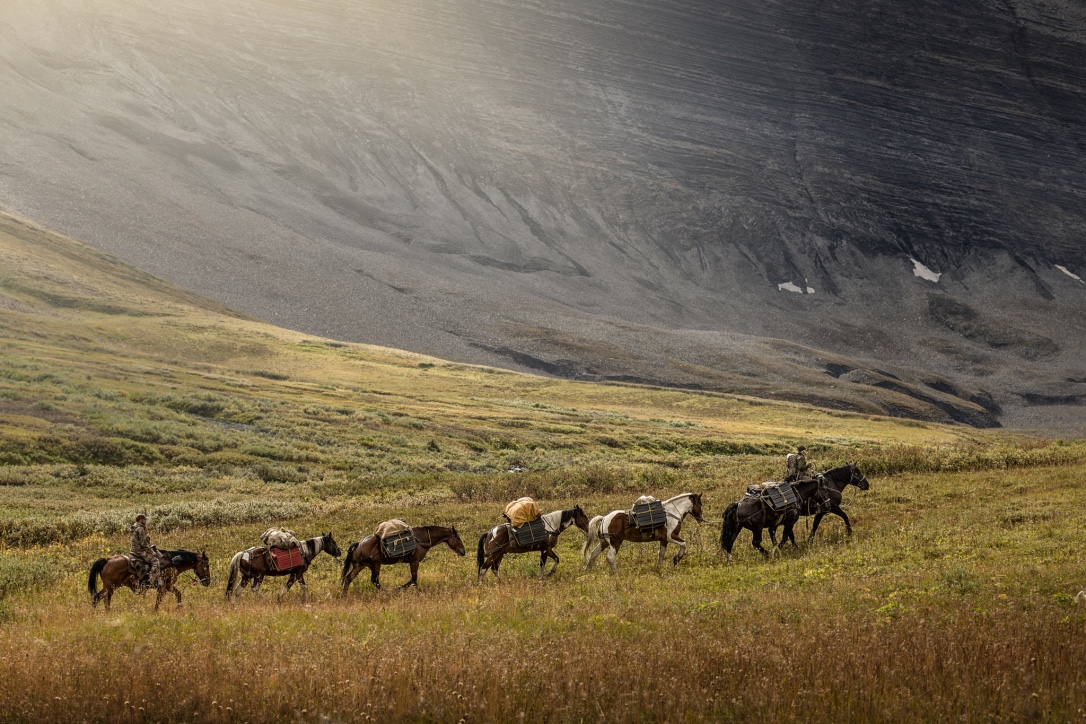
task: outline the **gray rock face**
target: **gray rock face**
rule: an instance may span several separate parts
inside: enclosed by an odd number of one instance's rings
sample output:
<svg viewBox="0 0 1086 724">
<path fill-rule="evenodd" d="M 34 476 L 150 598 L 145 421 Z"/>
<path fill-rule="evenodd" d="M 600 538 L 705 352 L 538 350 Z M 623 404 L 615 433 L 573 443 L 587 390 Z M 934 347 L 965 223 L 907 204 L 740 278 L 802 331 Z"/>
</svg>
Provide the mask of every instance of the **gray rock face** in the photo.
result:
<svg viewBox="0 0 1086 724">
<path fill-rule="evenodd" d="M 853 410 L 986 425 L 1002 423 L 1085 432 L 1086 232 L 1086 7 L 1074 0 L 980 2 L 859 0 L 370 0 L 224 0 L 214 3 L 7 0 L 0 9 L 0 205 L 105 248 L 164 278 L 271 322 L 319 334 L 565 376 L 680 385 L 805 401 Z"/>
</svg>

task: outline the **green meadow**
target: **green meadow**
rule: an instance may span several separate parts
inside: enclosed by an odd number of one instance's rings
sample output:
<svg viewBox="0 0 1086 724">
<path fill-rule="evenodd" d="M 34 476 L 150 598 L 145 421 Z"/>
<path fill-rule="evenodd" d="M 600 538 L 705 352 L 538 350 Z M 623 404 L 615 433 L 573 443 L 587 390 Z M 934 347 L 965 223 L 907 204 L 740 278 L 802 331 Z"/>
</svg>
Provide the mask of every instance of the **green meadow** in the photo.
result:
<svg viewBox="0 0 1086 724">
<path fill-rule="evenodd" d="M 1086 443 L 848 413 L 736 396 L 617 384 L 589 384 L 531 376 L 277 329 L 181 291 L 73 240 L 12 217 L 0 217 L 0 630 L 0 717 L 12 720 L 217 721 L 542 721 L 747 720 L 1079 720 L 1086 716 L 1086 614 L 1073 598 L 1086 584 L 1081 552 Z M 505 559 L 502 582 L 475 583 L 475 544 L 510 499 L 530 494 L 546 511 L 579 503 L 591 516 L 626 507 L 642 492 L 665 498 L 687 490 L 704 494 L 706 524 L 686 520 L 687 559 L 656 570 L 656 546 L 623 545 L 616 576 L 603 563 L 581 571 L 581 534 L 574 528 L 562 535 L 558 573 L 539 581 L 536 554 Z M 418 524 L 456 525 L 469 552 L 465 559 L 436 548 L 421 566 L 419 592 L 393 590 L 408 577 L 405 566 L 385 567 L 379 594 L 363 575 L 341 596 L 340 561 L 321 555 L 310 570 L 308 599 L 270 579 L 261 594 L 224 600 L 228 558 L 275 524 L 308 538 L 330 530 L 343 549 L 392 516 Z M 856 534 L 848 538 L 839 519 L 826 518 L 814 542 L 761 559 L 743 532 L 730 562 L 719 549 L 720 514 L 749 484 L 781 476 L 784 453 L 802 442 L 817 469 L 854 460 L 872 481 L 870 491 L 845 493 Z M 182 582 L 182 608 L 118 590 L 110 612 L 91 609 L 86 573 L 93 559 L 128 549 L 128 524 L 138 511 L 149 515 L 151 537 L 160 547 L 204 550 L 212 557 L 212 586 Z"/>
</svg>

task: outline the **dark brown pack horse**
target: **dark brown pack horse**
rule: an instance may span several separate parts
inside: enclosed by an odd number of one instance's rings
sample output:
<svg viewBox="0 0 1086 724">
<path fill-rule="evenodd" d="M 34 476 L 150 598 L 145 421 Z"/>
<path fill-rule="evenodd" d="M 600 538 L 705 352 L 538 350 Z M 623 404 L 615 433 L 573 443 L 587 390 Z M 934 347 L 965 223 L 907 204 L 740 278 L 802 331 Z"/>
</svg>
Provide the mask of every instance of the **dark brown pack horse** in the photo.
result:
<svg viewBox="0 0 1086 724">
<path fill-rule="evenodd" d="M 303 564 L 289 569 L 280 571 L 270 566 L 267 559 L 266 547 L 260 546 L 241 551 L 234 555 L 231 561 L 226 593 L 228 599 L 232 594 L 236 599 L 240 597 L 241 590 L 250 584 L 253 591 L 258 592 L 261 584 L 266 576 L 289 576 L 281 596 L 288 592 L 296 581 L 301 585 L 303 601 L 307 594 L 307 586 L 304 576 L 313 561 L 321 552 L 325 552 L 337 559 L 342 553 L 330 532 L 300 542 L 303 559 Z"/>
<path fill-rule="evenodd" d="M 481 583 L 486 570 L 490 569 L 500 582 L 499 567 L 504 556 L 508 554 L 517 554 L 535 551 L 540 552 L 540 578 L 554 573 L 561 558 L 554 552 L 560 534 L 571 525 L 576 525 L 587 537 L 589 520 L 578 504 L 572 509 L 554 511 L 542 517 L 547 528 L 547 536 L 540 542 L 528 547 L 522 547 L 517 541 L 508 523 L 497 526 L 481 536 L 477 550 L 478 583 Z M 552 558 L 554 562 L 549 572 L 546 572 L 546 561 Z"/>
<path fill-rule="evenodd" d="M 417 577 L 419 564 L 427 555 L 432 548 L 444 543 L 459 556 L 466 555 L 466 549 L 455 527 L 428 526 L 410 528 L 416 539 L 417 547 L 410 554 L 396 558 L 387 558 L 380 541 L 375 535 L 370 535 L 349 546 L 342 570 L 341 578 L 344 594 L 348 591 L 351 584 L 362 568 L 369 568 L 371 575 L 371 583 L 378 589 L 382 589 L 379 580 L 381 566 L 386 565 L 406 563 L 410 566 L 411 579 L 399 588 L 404 589 L 414 585 L 418 589 Z"/>
<path fill-rule="evenodd" d="M 627 511 L 621 510 L 613 511 L 605 516 L 597 516 L 590 521 L 588 534 L 582 552 L 586 570 L 590 569 L 595 560 L 603 551 L 607 550 L 607 560 L 613 572 L 617 571 L 616 556 L 623 541 L 638 542 L 659 542 L 658 566 L 662 564 L 668 543 L 678 544 L 679 550 L 672 563 L 677 564 L 685 555 L 686 543 L 680 536 L 683 520 L 688 514 L 694 517 L 699 523 L 703 523 L 701 494 L 684 493 L 662 502 L 667 516 L 665 525 L 648 533 L 643 532 L 630 523 Z"/>
<path fill-rule="evenodd" d="M 92 598 L 92 607 L 96 607 L 99 601 L 104 599 L 105 609 L 110 610 L 113 591 L 123 585 L 139 595 L 149 588 L 140 580 L 139 575 L 133 568 L 127 555 L 120 554 L 96 560 L 90 568 L 88 580 L 88 591 Z M 182 592 L 176 587 L 180 574 L 192 570 L 199 582 L 206 587 L 210 584 L 210 573 L 209 560 L 205 552 L 196 553 L 185 550 L 160 550 L 162 585 L 158 587 L 155 605 L 156 612 L 165 594 L 170 591 L 175 595 L 179 609 L 182 602 Z M 102 582 L 102 589 L 98 591 L 97 584 L 98 576 Z"/>
<path fill-rule="evenodd" d="M 770 555 L 761 545 L 762 529 L 767 529 L 776 548 L 775 528 L 783 525 L 782 543 L 790 540 L 795 547 L 794 527 L 799 518 L 814 515 L 814 520 L 808 540 L 813 538 L 823 517 L 828 514 L 838 515 L 844 520 L 848 535 L 852 534 L 851 522 L 841 506 L 844 488 L 851 484 L 862 490 L 869 490 L 870 484 L 856 464 L 849 463 L 791 484 L 799 500 L 797 506 L 783 511 L 773 511 L 770 505 L 761 498 L 746 496 L 739 501 L 728 506 L 723 513 L 721 540 L 722 549 L 731 557 L 734 543 L 740 531 L 745 528 L 753 532 L 752 546 L 765 556 Z"/>
</svg>

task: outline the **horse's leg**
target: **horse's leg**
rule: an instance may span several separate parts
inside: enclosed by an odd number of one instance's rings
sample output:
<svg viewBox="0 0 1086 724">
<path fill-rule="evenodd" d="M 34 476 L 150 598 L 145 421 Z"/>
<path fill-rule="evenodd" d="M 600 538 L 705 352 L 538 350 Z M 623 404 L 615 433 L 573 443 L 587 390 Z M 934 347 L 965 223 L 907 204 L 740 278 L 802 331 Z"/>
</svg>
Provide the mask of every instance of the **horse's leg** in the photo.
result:
<svg viewBox="0 0 1086 724">
<path fill-rule="evenodd" d="M 798 548 L 794 533 L 794 526 L 798 519 L 792 520 L 788 520 L 784 523 L 784 527 L 782 535 L 782 541 L 781 545 L 783 546 L 784 542 L 789 541 L 792 543 L 794 548 Z"/>
<path fill-rule="evenodd" d="M 677 565 L 680 560 L 682 560 L 685 556 L 687 545 L 683 539 L 679 538 L 672 538 L 671 541 L 677 543 L 679 547 L 679 552 L 673 559 L 673 565 Z"/>
<path fill-rule="evenodd" d="M 621 546 L 622 540 L 620 539 L 616 542 L 609 539 L 608 544 L 607 560 L 613 573 L 617 573 L 617 564 L 616 559 L 619 548 Z"/>
<path fill-rule="evenodd" d="M 554 551 L 552 547 L 547 553 L 550 558 L 553 558 L 554 562 L 552 568 L 547 574 L 549 576 L 554 574 L 558 566 L 560 559 L 558 555 Z"/>
<path fill-rule="evenodd" d="M 171 584 L 170 589 L 174 594 L 176 598 L 177 604 L 177 609 L 181 609 L 182 605 L 182 595 L 180 589 L 175 586 L 176 585 Z"/>
<path fill-rule="evenodd" d="M 348 573 L 344 578 L 343 589 L 343 593 L 346 594 L 351 584 L 357 575 L 361 570 L 362 566 L 358 562 L 353 562 L 351 568 Z"/>
<path fill-rule="evenodd" d="M 159 610 L 160 603 L 166 591 L 166 585 L 164 581 L 163 584 L 158 587 L 156 597 L 154 608 L 156 612 Z"/>
<path fill-rule="evenodd" d="M 298 580 L 301 587 L 302 597 L 303 604 L 307 602 L 307 593 L 308 591 L 307 584 L 304 578 L 304 573 L 300 574 Z"/>
<path fill-rule="evenodd" d="M 110 612 L 112 595 L 113 591 L 113 587 L 109 586 L 111 587 L 107 587 L 102 591 L 105 595 L 105 609 L 108 613 L 109 610 Z"/>
<path fill-rule="evenodd" d="M 850 521 L 844 510 L 837 506 L 836 506 L 830 510 L 830 512 L 842 518 L 845 523 L 847 535 L 851 536 L 853 532 Z"/>
<path fill-rule="evenodd" d="M 287 594 L 292 586 L 296 580 L 296 573 L 291 573 L 288 577 L 287 581 L 283 590 L 279 595 L 280 600 Z"/>
<path fill-rule="evenodd" d="M 769 554 L 762 545 L 762 527 L 752 527 L 752 546 L 766 558 L 769 559 Z"/>
<path fill-rule="evenodd" d="M 601 536 L 600 540 L 590 553 L 588 562 L 584 565 L 584 570 L 590 570 L 596 558 L 605 550 L 605 546 L 609 548 L 609 543 L 605 543 L 605 539 Z"/>
<path fill-rule="evenodd" d="M 401 586 L 401 590 L 413 586 L 417 589 L 418 588 L 417 579 L 418 565 L 419 567 L 418 561 L 411 561 L 409 564 L 411 576 L 410 580 Z"/>
<path fill-rule="evenodd" d="M 810 533 L 808 537 L 808 542 L 814 539 L 815 534 L 822 519 L 825 515 L 825 512 L 820 510 L 819 512 L 815 514 Z"/>
<path fill-rule="evenodd" d="M 375 562 L 368 563 L 371 573 L 371 584 L 378 590 L 382 589 L 379 580 L 380 564 Z"/>
<path fill-rule="evenodd" d="M 504 557 L 504 551 L 500 551 L 496 553 L 493 561 L 491 565 L 491 569 L 496 579 L 499 584 L 501 582 L 499 574 L 499 570 L 500 564 Z"/>
</svg>

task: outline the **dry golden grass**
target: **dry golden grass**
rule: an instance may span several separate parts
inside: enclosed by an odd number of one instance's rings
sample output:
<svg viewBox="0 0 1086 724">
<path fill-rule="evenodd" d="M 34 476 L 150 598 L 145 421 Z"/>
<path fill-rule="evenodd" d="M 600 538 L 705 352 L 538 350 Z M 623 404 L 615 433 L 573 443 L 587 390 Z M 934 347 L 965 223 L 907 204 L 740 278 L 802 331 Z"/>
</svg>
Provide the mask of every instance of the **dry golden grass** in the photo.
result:
<svg viewBox="0 0 1086 724">
<path fill-rule="evenodd" d="M 339 562 L 323 556 L 313 566 L 308 603 L 295 590 L 279 601 L 277 583 L 234 604 L 223 601 L 226 562 L 232 552 L 256 540 L 260 526 L 189 529 L 156 536 L 161 545 L 207 549 L 215 561 L 213 588 L 186 586 L 183 610 L 151 614 L 151 602 L 119 591 L 112 612 L 90 612 L 84 574 L 90 559 L 125 546 L 122 535 L 19 553 L 56 561 L 67 574 L 43 590 L 9 598 L 0 635 L 0 714 L 20 719 L 220 720 L 247 721 L 347 719 L 504 721 L 508 719 L 590 721 L 744 719 L 845 721 L 937 719 L 1079 719 L 1086 704 L 1082 666 L 1086 617 L 1070 597 L 1082 584 L 1081 558 L 1071 545 L 1086 521 L 1080 505 L 1082 465 L 1003 472 L 909 475 L 878 479 L 849 508 L 858 533 L 848 540 L 839 521 L 827 521 L 815 544 L 765 562 L 750 549 L 746 533 L 731 564 L 718 552 L 719 512 L 730 496 L 724 489 L 711 496 L 708 524 L 686 526 L 691 553 L 678 567 L 656 571 L 654 546 L 625 546 L 617 576 L 600 566 L 586 574 L 579 569 L 579 533 L 568 531 L 559 548 L 563 561 L 555 578 L 537 581 L 535 555 L 506 559 L 503 584 L 474 585 L 474 542 L 499 516 L 499 504 L 444 503 L 407 509 L 413 522 L 457 522 L 470 553 L 464 560 L 442 547 L 423 563 L 420 592 L 377 592 L 360 579 L 345 598 L 338 595 Z M 343 507 L 323 518 L 289 521 L 303 536 L 332 528 L 341 544 L 405 508 Z M 593 514 L 629 503 L 623 495 L 581 500 Z M 386 589 L 407 579 L 406 568 L 384 569 Z"/>
</svg>

